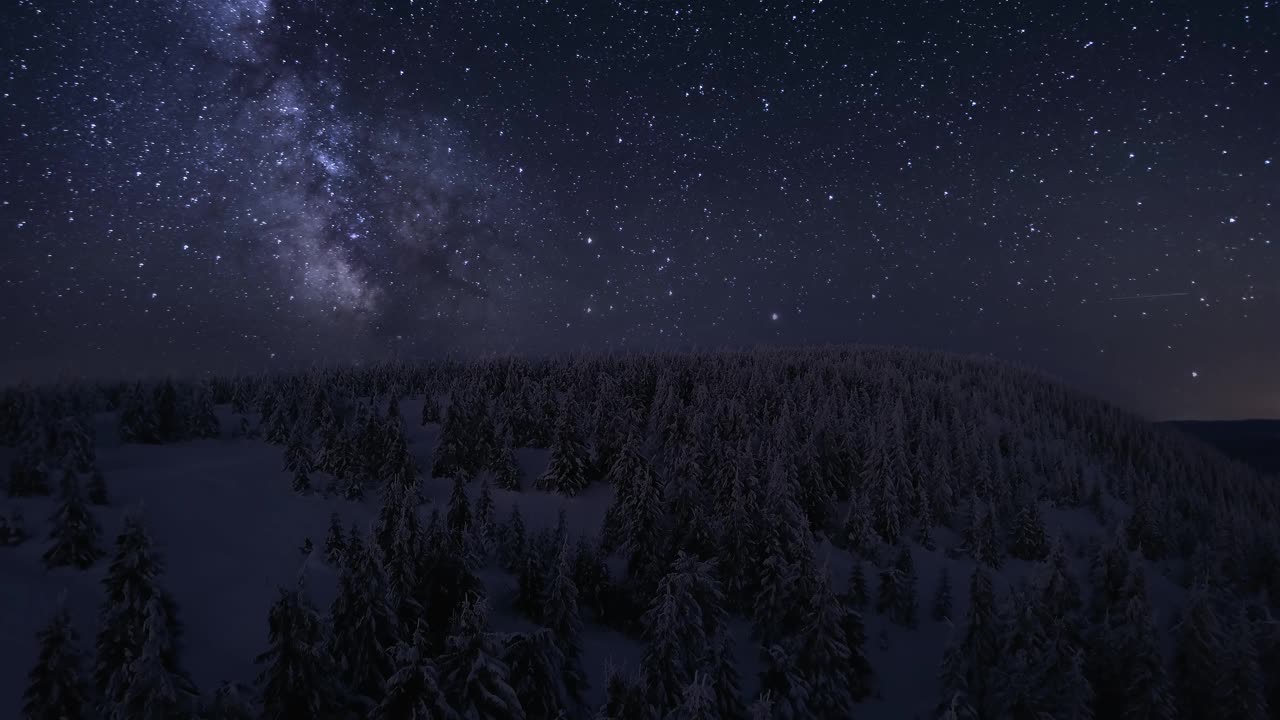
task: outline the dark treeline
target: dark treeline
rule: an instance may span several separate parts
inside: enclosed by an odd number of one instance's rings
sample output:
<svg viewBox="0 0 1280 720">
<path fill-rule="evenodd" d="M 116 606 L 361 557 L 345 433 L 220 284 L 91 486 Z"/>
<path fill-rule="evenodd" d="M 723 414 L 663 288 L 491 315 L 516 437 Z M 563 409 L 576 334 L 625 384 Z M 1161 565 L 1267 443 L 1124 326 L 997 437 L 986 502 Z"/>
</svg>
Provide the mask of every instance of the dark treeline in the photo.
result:
<svg viewBox="0 0 1280 720">
<path fill-rule="evenodd" d="M 81 648 L 64 609 L 44 628 L 25 703 L 32 718 L 850 718 L 878 689 L 867 624 L 872 617 L 903 627 L 950 627 L 950 641 L 938 667 L 937 718 L 1259 719 L 1280 717 L 1280 523 L 1280 487 L 1197 443 L 1028 372 L 989 361 L 885 349 L 823 349 L 385 365 L 199 382 L 13 388 L 0 395 L 0 441 L 15 448 L 7 487 L 14 507 L 0 528 L 4 543 L 26 540 L 16 499 L 58 492 L 45 561 L 50 567 L 109 563 L 93 653 Z M 125 442 L 166 443 L 224 435 L 217 406 L 230 406 L 231 435 L 279 444 L 294 491 L 379 504 L 371 527 L 344 527 L 337 514 L 321 543 L 304 545 L 338 570 L 337 596 L 329 609 L 314 606 L 304 580 L 283 587 L 267 618 L 259 676 L 250 683 L 198 689 L 183 669 L 182 624 L 141 516 L 130 513 L 112 548 L 102 538 L 92 508 L 113 502 L 95 457 L 94 428 L 109 416 Z M 517 504 L 507 517 L 495 517 L 494 490 L 579 494 L 596 482 L 610 485 L 612 502 L 599 533 L 572 538 L 564 517 L 555 528 L 529 530 Z M 584 622 L 610 626 L 643 644 L 640 667 L 587 673 L 581 639 Z M 514 609 L 538 629 L 524 633 L 495 633 L 479 569 L 498 567 L 517 579 Z M 421 467 L 409 451 L 407 422 L 441 426 L 433 456 Z M 1185 590 L 1175 618 L 1153 611 L 1153 572 Z M 826 543 L 852 556 L 849 577 L 835 577 L 818 551 Z M 517 448 L 548 449 L 546 470 L 523 478 Z M 1067 510 L 1093 519 L 1090 532 L 1063 532 L 1046 518 Z M 946 556 L 939 577 L 918 577 L 919 552 Z M 448 506 L 424 503 L 424 483 L 451 483 Z M 754 651 L 764 669 L 747 684 L 734 657 Z M 606 699 L 599 708 L 585 701 L 593 683 Z M 1005 583 L 1007 565 L 1030 569 Z"/>
</svg>

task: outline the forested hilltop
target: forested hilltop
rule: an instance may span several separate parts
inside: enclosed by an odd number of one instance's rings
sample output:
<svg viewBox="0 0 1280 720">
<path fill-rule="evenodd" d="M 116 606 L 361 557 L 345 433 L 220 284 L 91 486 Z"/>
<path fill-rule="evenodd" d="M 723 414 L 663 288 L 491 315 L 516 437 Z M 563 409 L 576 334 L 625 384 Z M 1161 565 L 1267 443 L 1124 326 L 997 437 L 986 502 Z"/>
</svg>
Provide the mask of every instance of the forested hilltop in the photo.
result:
<svg viewBox="0 0 1280 720">
<path fill-rule="evenodd" d="M 238 378 L 11 388 L 0 396 L 0 457 L 10 469 L 0 519 L 0 715 L 37 718 L 715 719 L 892 718 L 1249 720 L 1280 717 L 1280 485 L 1170 428 L 1160 427 L 1029 372 L 987 360 L 896 349 L 833 347 L 688 354 L 644 354 L 406 364 Z"/>
</svg>

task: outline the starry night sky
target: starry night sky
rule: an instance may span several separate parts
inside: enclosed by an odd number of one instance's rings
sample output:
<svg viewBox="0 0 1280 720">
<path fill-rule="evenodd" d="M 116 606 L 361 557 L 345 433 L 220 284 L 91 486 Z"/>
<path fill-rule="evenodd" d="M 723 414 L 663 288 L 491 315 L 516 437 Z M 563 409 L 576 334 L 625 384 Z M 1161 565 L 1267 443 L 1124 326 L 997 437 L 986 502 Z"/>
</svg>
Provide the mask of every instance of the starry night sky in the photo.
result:
<svg viewBox="0 0 1280 720">
<path fill-rule="evenodd" d="M 0 380 L 227 371 L 455 353 L 699 348 L 826 342 L 888 343 L 985 354 L 1036 367 L 1154 417 L 1280 416 L 1280 7 L 1278 2 L 747 2 L 186 0 L 16 2 L 1 9 L 4 72 L 0 142 Z"/>
</svg>

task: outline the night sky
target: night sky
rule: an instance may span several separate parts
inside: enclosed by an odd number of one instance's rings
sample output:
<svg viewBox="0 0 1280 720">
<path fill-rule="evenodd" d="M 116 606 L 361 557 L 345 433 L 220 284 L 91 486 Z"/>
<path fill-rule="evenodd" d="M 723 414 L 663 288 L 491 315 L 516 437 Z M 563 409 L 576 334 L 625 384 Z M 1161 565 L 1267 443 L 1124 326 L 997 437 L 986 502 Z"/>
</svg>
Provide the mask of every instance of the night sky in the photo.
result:
<svg viewBox="0 0 1280 720">
<path fill-rule="evenodd" d="M 1153 417 L 1280 416 L 1280 2 L 734 2 L 182 0 L 7 2 L 0 12 L 4 67 L 0 132 L 0 380 L 213 372 L 490 351 L 530 353 L 854 342 L 984 353 L 1041 369 Z"/>
</svg>

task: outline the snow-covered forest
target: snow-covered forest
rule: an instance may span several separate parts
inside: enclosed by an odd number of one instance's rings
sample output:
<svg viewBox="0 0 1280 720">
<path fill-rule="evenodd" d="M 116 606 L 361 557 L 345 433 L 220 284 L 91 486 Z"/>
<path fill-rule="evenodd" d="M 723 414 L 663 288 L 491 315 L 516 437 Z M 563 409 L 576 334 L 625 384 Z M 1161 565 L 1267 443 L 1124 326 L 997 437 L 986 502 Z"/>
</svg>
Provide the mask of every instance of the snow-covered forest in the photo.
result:
<svg viewBox="0 0 1280 720">
<path fill-rule="evenodd" d="M 544 719 L 889 718 L 1259 720 L 1280 715 L 1280 485 L 1192 440 L 1028 371 L 981 359 L 894 349 L 836 347 L 691 354 L 592 356 L 385 365 L 265 376 L 10 388 L 0 396 L 0 457 L 9 471 L 0 508 L 0 716 L 43 719 L 210 718 Z"/>
</svg>

